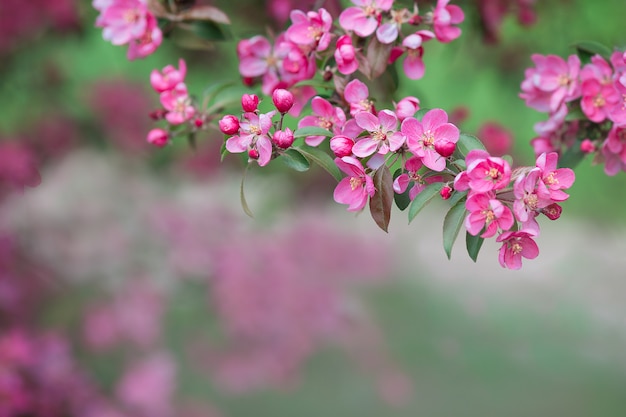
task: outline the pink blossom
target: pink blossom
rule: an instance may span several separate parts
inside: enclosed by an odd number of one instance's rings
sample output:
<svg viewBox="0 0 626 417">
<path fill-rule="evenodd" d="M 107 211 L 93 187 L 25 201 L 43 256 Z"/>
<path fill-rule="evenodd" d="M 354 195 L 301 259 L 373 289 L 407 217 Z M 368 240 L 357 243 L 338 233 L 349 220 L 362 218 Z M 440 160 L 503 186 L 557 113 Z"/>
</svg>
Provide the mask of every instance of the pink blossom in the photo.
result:
<svg viewBox="0 0 626 417">
<path fill-rule="evenodd" d="M 557 168 L 558 160 L 558 154 L 554 152 L 549 153 L 544 153 L 539 156 L 536 161 L 536 165 L 540 170 L 541 174 L 540 175 L 542 181 L 549 191 L 551 200 L 556 201 L 564 201 L 570 196 L 561 190 L 570 188 L 575 180 L 575 175 L 572 169 L 566 168 Z"/>
<path fill-rule="evenodd" d="M 390 44 L 396 41 L 400 33 L 402 25 L 411 21 L 413 16 L 406 8 L 399 10 L 390 10 L 391 19 L 379 26 L 376 30 L 376 36 L 379 41 L 384 44 Z"/>
<path fill-rule="evenodd" d="M 603 143 L 601 149 L 602 154 L 605 159 L 605 165 L 604 170 L 607 175 L 613 176 L 622 171 L 626 171 L 626 126 L 616 126 L 614 125 L 609 132 L 607 139 Z"/>
<path fill-rule="evenodd" d="M 412 117 L 420 108 L 420 101 L 418 98 L 411 96 L 407 96 L 399 101 L 395 106 L 395 112 L 400 122 L 409 117 Z"/>
<path fill-rule="evenodd" d="M 300 86 L 294 86 L 290 88 L 290 90 L 294 97 L 294 103 L 290 111 L 289 110 L 289 115 L 297 118 L 308 103 L 311 98 L 315 96 L 317 92 L 314 87 L 307 85 Z"/>
<path fill-rule="evenodd" d="M 419 79 L 423 77 L 425 71 L 425 67 L 422 58 L 424 51 L 422 44 L 423 42 L 433 38 L 435 36 L 432 32 L 425 30 L 421 30 L 408 36 L 402 42 L 403 47 L 407 55 L 403 62 L 403 69 L 408 78 L 413 79 Z"/>
<path fill-rule="evenodd" d="M 485 122 L 478 130 L 477 135 L 485 146 L 486 150 L 493 156 L 502 156 L 510 152 L 513 144 L 513 137 L 512 133 L 497 122 Z"/>
<path fill-rule="evenodd" d="M 448 43 L 457 38 L 461 35 L 461 29 L 453 25 L 460 24 L 464 19 L 464 14 L 460 7 L 456 5 L 448 5 L 450 0 L 438 0 L 436 6 L 433 11 L 432 17 L 435 35 L 440 42 Z"/>
<path fill-rule="evenodd" d="M 169 135 L 167 131 L 163 129 L 158 128 L 154 128 L 148 133 L 147 138 L 147 142 L 158 147 L 162 147 L 166 146 L 169 142 Z"/>
<path fill-rule="evenodd" d="M 273 143 L 279 148 L 283 149 L 287 149 L 293 144 L 294 140 L 294 136 L 293 132 L 290 128 L 286 128 L 283 130 L 277 130 L 274 134 L 272 138 Z"/>
<path fill-rule="evenodd" d="M 180 83 L 174 88 L 161 93 L 160 98 L 161 103 L 168 112 L 165 117 L 168 122 L 175 125 L 184 123 L 192 118 L 195 114 L 195 109 L 191 102 L 191 98 L 189 97 L 186 85 L 184 83 Z"/>
<path fill-rule="evenodd" d="M 517 270 L 521 268 L 522 264 L 522 257 L 529 259 L 533 259 L 537 257 L 539 253 L 538 247 L 531 234 L 521 231 L 507 231 L 498 236 L 496 240 L 498 242 L 503 242 L 499 252 L 499 261 L 502 266 L 510 269 Z"/>
<path fill-rule="evenodd" d="M 344 35 L 339 37 L 336 43 L 336 49 L 334 53 L 334 57 L 337 64 L 337 68 L 340 73 L 347 75 L 354 73 L 358 68 L 359 64 L 357 58 L 355 49 L 352 43 L 352 38 L 348 35 Z"/>
<path fill-rule="evenodd" d="M 156 69 L 151 72 L 150 79 L 151 84 L 155 91 L 159 93 L 173 89 L 180 83 L 184 81 L 186 74 L 186 65 L 184 59 L 179 59 L 179 69 L 174 68 L 172 65 L 168 65 L 160 72 Z"/>
<path fill-rule="evenodd" d="M 346 120 L 346 116 L 341 108 L 332 106 L 332 104 L 325 99 L 318 96 L 312 99 L 311 104 L 313 115 L 303 117 L 298 123 L 298 128 L 310 126 L 316 126 L 330 131 L 335 134 L 339 134 Z M 304 141 L 310 146 L 317 146 L 324 140 L 325 136 L 307 136 Z"/>
<path fill-rule="evenodd" d="M 243 111 L 246 112 L 254 112 L 257 110 L 259 102 L 259 98 L 257 95 L 253 94 L 243 94 L 241 99 L 241 103 Z"/>
<path fill-rule="evenodd" d="M 513 203 L 513 210 L 516 217 L 522 224 L 522 230 L 535 234 L 539 234 L 539 226 L 535 218 L 541 212 L 539 211 L 553 203 L 553 201 L 550 197 L 550 192 L 540 178 L 541 170 L 537 168 L 533 168 L 528 174 L 519 176 L 515 181 L 513 190 L 516 199 Z"/>
<path fill-rule="evenodd" d="M 484 228 L 484 232 L 479 236 L 486 238 L 494 236 L 499 229 L 507 231 L 514 225 L 514 218 L 510 209 L 497 199 L 496 199 L 492 193 L 486 193 L 484 194 L 473 194 L 468 197 L 465 205 L 469 213 L 465 220 L 465 227 L 471 235 L 478 235 Z"/>
<path fill-rule="evenodd" d="M 520 97 L 526 101 L 526 105 L 539 111 L 554 113 L 565 103 L 577 99 L 581 93 L 578 77 L 580 69 L 580 59 L 575 55 L 571 55 L 567 62 L 560 57 L 555 55 L 544 56 L 534 53 L 531 58 L 535 64 L 534 68 L 527 69 L 525 73 L 525 79 L 522 83 Z"/>
<path fill-rule="evenodd" d="M 232 153 L 237 153 L 248 152 L 252 159 L 258 159 L 259 166 L 264 166 L 268 164 L 272 155 L 272 143 L 268 133 L 272 125 L 272 118 L 276 112 L 273 111 L 268 113 L 259 115 L 250 112 L 244 113 L 244 120 L 240 124 L 240 135 L 229 138 L 226 142 L 226 149 Z M 251 150 L 255 152 L 250 154 Z"/>
<path fill-rule="evenodd" d="M 591 56 L 591 62 L 587 64 L 581 69 L 580 74 L 580 81 L 584 82 L 590 79 L 595 79 L 604 85 L 612 84 L 613 80 L 613 71 L 610 65 L 605 59 L 598 55 Z"/>
<path fill-rule="evenodd" d="M 350 113 L 353 117 L 360 112 L 368 112 L 375 113 L 372 101 L 369 98 L 369 91 L 367 85 L 357 79 L 354 79 L 347 84 L 344 93 L 344 98 L 350 106 Z"/>
<path fill-rule="evenodd" d="M 394 152 L 404 145 L 405 137 L 401 132 L 397 131 L 398 125 L 398 121 L 396 116 L 391 110 L 382 110 L 376 116 L 368 112 L 360 112 L 355 115 L 355 119 L 359 127 L 370 133 L 356 142 L 352 150 L 355 155 L 362 158 L 369 156 L 376 152 L 383 155 L 388 153 L 389 151 Z"/>
<path fill-rule="evenodd" d="M 354 139 L 343 135 L 338 135 L 331 138 L 330 143 L 330 149 L 332 150 L 336 157 L 340 158 L 352 155 L 352 149 L 354 145 Z"/>
<path fill-rule="evenodd" d="M 274 105 L 280 113 L 286 113 L 293 107 L 294 103 L 294 95 L 290 91 L 280 88 L 273 91 L 272 96 L 273 103 Z"/>
<path fill-rule="evenodd" d="M 372 197 L 376 191 L 372 178 L 366 174 L 361 162 L 356 158 L 349 156 L 334 159 L 337 166 L 345 173 L 349 176 L 342 179 L 336 187 L 334 191 L 334 200 L 341 204 L 349 204 L 348 211 L 359 211 L 363 209 L 367 203 L 368 197 Z"/>
<path fill-rule="evenodd" d="M 237 117 L 233 115 L 224 115 L 218 123 L 219 129 L 226 135 L 232 135 L 236 134 L 239 130 L 239 125 L 240 127 L 239 121 Z"/>
<path fill-rule="evenodd" d="M 406 141 L 409 148 L 415 155 L 421 158 L 425 166 L 435 171 L 442 171 L 446 166 L 446 158 L 437 152 L 436 146 L 445 143 L 456 144 L 459 138 L 460 133 L 457 127 L 447 122 L 447 115 L 445 111 L 441 109 L 434 109 L 427 112 L 420 121 L 412 117 L 405 119 L 402 123 L 401 131 L 406 137 Z"/>
<path fill-rule="evenodd" d="M 489 156 L 489 153 L 483 150 L 475 149 L 468 153 L 465 160 L 467 167 L 466 171 L 462 171 L 455 179 L 454 184 L 456 191 L 464 191 L 469 189 L 473 193 L 484 193 L 505 188 L 509 184 L 511 177 L 511 168 L 507 161 L 501 158 Z"/>
<path fill-rule="evenodd" d="M 162 42 L 162 32 L 157 23 L 156 18 L 151 14 L 147 14 L 147 25 L 146 30 L 143 35 L 130 41 L 127 56 L 130 61 L 138 58 L 143 58 L 155 52 Z"/>
<path fill-rule="evenodd" d="M 292 24 L 286 31 L 286 35 L 287 39 L 296 44 L 308 47 L 318 51 L 323 51 L 327 49 L 331 40 L 331 35 L 330 31 L 333 19 L 326 9 L 320 8 L 318 12 L 310 11 L 305 14 L 300 10 L 293 10 L 290 15 Z"/>
<path fill-rule="evenodd" d="M 390 10 L 394 0 L 351 0 L 358 7 L 348 7 L 340 14 L 339 19 L 340 26 L 347 31 L 354 31 L 359 37 L 367 37 L 373 33 L 379 25 L 380 21 L 381 13 Z"/>
<path fill-rule="evenodd" d="M 144 34 L 148 26 L 148 11 L 144 0 L 115 0 L 107 7 L 103 9 L 97 19 L 96 26 L 103 27 L 103 38 L 109 41 L 115 45 L 121 45 L 129 43 L 132 40 L 141 38 Z M 98 4 L 101 8 L 104 5 Z"/>
<path fill-rule="evenodd" d="M 405 162 L 404 167 L 405 172 L 399 175 L 394 181 L 393 188 L 396 193 L 400 194 L 404 193 L 410 184 L 413 184 L 409 191 L 409 197 L 411 201 L 429 184 L 443 181 L 443 177 L 439 176 L 424 176 L 419 172 L 423 166 L 421 159 L 415 156 L 412 156 Z"/>
<path fill-rule="evenodd" d="M 581 86 L 582 96 L 580 104 L 583 112 L 590 120 L 596 123 L 604 121 L 615 107 L 620 104 L 622 100 L 622 96 L 615 88 L 612 82 L 605 84 L 595 78 L 590 78 L 583 82 Z"/>
</svg>

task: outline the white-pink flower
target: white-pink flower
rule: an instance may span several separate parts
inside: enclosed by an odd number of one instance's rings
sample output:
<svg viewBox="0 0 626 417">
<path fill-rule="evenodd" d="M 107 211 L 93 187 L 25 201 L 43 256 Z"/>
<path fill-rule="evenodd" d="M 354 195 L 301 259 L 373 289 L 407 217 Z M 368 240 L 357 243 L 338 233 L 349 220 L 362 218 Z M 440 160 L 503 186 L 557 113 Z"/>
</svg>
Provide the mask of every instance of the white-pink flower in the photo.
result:
<svg viewBox="0 0 626 417">
<path fill-rule="evenodd" d="M 391 151 L 393 152 L 399 149 L 405 143 L 405 137 L 401 132 L 397 131 L 398 125 L 398 120 L 395 114 L 389 110 L 382 110 L 376 116 L 368 112 L 361 112 L 356 114 L 355 118 L 357 125 L 369 133 L 357 141 L 352 149 L 353 154 L 362 158 L 372 155 L 377 152 L 384 155 Z"/>
<path fill-rule="evenodd" d="M 529 259 L 533 259 L 537 257 L 539 253 L 538 247 L 531 234 L 521 231 L 514 232 L 512 231 L 508 231 L 501 234 L 495 241 L 503 243 L 499 252 L 499 261 L 502 267 L 504 267 L 515 270 L 521 269 L 522 264 L 522 257 Z"/>
<path fill-rule="evenodd" d="M 460 24 L 464 19 L 464 14 L 461 8 L 456 5 L 450 5 L 448 4 L 450 0 L 438 0 L 435 8 L 432 14 L 434 32 L 438 40 L 445 43 L 450 42 L 461 35 L 461 29 L 453 25 Z"/>
<path fill-rule="evenodd" d="M 327 49 L 330 43 L 332 36 L 330 32 L 333 19 L 326 9 L 320 8 L 318 12 L 310 11 L 306 13 L 300 10 L 293 10 L 290 15 L 292 24 L 286 31 L 286 35 L 287 39 L 296 44 L 314 49 L 318 51 L 323 51 Z"/>
<path fill-rule="evenodd" d="M 97 4 L 98 7 L 102 7 L 101 12 L 96 21 L 96 26 L 103 28 L 103 38 L 109 41 L 115 45 L 121 45 L 129 43 L 132 39 L 138 39 L 145 33 L 148 24 L 147 19 L 149 13 L 145 1 L 139 0 L 114 0 L 108 4 Z"/>
<path fill-rule="evenodd" d="M 187 88 L 184 83 L 179 83 L 177 86 L 170 90 L 163 91 L 160 96 L 161 105 L 168 111 L 165 116 L 166 120 L 171 124 L 177 125 L 189 120 L 195 115 L 195 109 L 188 94 Z"/>
<path fill-rule="evenodd" d="M 177 69 L 171 65 L 167 65 L 161 72 L 155 69 L 151 72 L 150 81 L 153 88 L 159 93 L 172 89 L 184 81 L 186 74 L 186 64 L 183 59 L 179 59 L 179 68 Z"/>
<path fill-rule="evenodd" d="M 347 84 L 344 93 L 344 98 L 350 107 L 350 113 L 353 117 L 360 112 L 368 112 L 375 113 L 372 101 L 369 98 L 369 91 L 367 85 L 357 79 L 354 79 Z"/>
<path fill-rule="evenodd" d="M 232 153 L 252 152 L 251 155 L 255 155 L 259 165 L 264 166 L 268 164 L 271 159 L 272 153 L 272 142 L 268 134 L 272 126 L 272 118 L 275 114 L 275 110 L 264 114 L 259 114 L 248 112 L 244 114 L 244 119 L 240 124 L 239 135 L 231 137 L 227 140 L 225 145 L 227 150 Z"/>
<path fill-rule="evenodd" d="M 336 187 L 334 191 L 334 200 L 341 204 L 349 204 L 348 211 L 361 211 L 365 206 L 369 197 L 373 196 L 376 191 L 372 178 L 366 174 L 361 162 L 356 158 L 349 156 L 334 159 L 336 164 L 348 177 L 342 179 Z"/>
<path fill-rule="evenodd" d="M 352 43 L 351 37 L 348 35 L 344 35 L 339 37 L 336 43 L 336 48 L 334 53 L 334 57 L 337 64 L 337 68 L 340 73 L 347 75 L 354 73 L 358 68 L 359 64 L 357 58 L 355 49 Z"/>
<path fill-rule="evenodd" d="M 340 26 L 347 31 L 352 31 L 361 37 L 366 37 L 375 32 L 379 25 L 379 20 L 382 12 L 390 10 L 393 4 L 393 0 L 351 0 L 356 7 L 348 7 L 342 12 L 339 18 Z"/>
<path fill-rule="evenodd" d="M 466 208 L 469 212 L 465 220 L 465 227 L 469 233 L 475 236 L 482 232 L 481 237 L 486 238 L 494 236 L 499 229 L 507 231 L 514 225 L 514 218 L 511 210 L 495 197 L 493 193 L 471 194 L 466 201 Z"/>
<path fill-rule="evenodd" d="M 341 108 L 332 106 L 332 104 L 321 97 L 317 96 L 312 99 L 311 104 L 313 115 L 309 115 L 302 118 L 298 123 L 298 128 L 313 126 L 321 127 L 330 131 L 337 135 L 341 133 L 341 129 L 346 121 L 346 117 L 345 114 Z M 310 146 L 317 146 L 324 140 L 325 136 L 307 136 L 304 141 Z"/>
</svg>

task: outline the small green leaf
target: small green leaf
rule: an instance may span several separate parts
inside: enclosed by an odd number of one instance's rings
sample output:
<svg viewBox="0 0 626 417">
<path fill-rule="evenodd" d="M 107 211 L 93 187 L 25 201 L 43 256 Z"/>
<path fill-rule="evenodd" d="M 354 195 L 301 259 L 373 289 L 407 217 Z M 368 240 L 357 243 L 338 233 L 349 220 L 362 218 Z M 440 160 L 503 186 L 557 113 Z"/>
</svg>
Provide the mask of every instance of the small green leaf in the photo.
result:
<svg viewBox="0 0 626 417">
<path fill-rule="evenodd" d="M 221 154 L 220 161 L 221 162 L 223 162 L 224 157 L 229 153 L 227 149 L 226 148 L 226 140 L 224 140 L 220 150 L 220 156 Z"/>
<path fill-rule="evenodd" d="M 393 178 L 387 166 L 383 164 L 381 167 L 376 170 L 373 179 L 376 190 L 374 196 L 370 197 L 370 212 L 372 217 L 376 223 L 383 231 L 388 232 L 388 228 L 390 221 L 391 211 L 393 200 Z"/>
<path fill-rule="evenodd" d="M 431 110 L 432 109 L 425 108 L 421 108 L 421 109 L 417 111 L 413 117 L 420 121 L 421 121 L 423 117 L 427 112 Z"/>
<path fill-rule="evenodd" d="M 321 150 L 317 148 L 304 145 L 302 147 L 294 148 L 311 162 L 316 163 L 328 172 L 339 182 L 344 177 L 340 170 L 337 166 L 334 161 L 328 154 Z"/>
<path fill-rule="evenodd" d="M 472 135 L 461 133 L 458 141 L 456 145 L 458 149 L 464 158 L 470 151 L 476 149 L 486 150 L 484 144 L 476 137 Z"/>
<path fill-rule="evenodd" d="M 178 25 L 189 30 L 202 39 L 210 41 L 222 41 L 231 39 L 232 35 L 228 29 L 224 26 L 211 21 L 195 21 L 191 23 Z"/>
<path fill-rule="evenodd" d="M 197 145 L 196 136 L 196 132 L 190 132 L 187 136 L 188 142 L 193 151 L 197 151 Z"/>
<path fill-rule="evenodd" d="M 416 216 L 433 198 L 439 194 L 444 185 L 444 184 L 440 182 L 436 182 L 428 185 L 419 193 L 411 203 L 408 214 L 409 224 Z"/>
<path fill-rule="evenodd" d="M 480 237 L 480 234 L 476 235 L 477 236 L 472 235 L 468 232 L 466 232 L 466 246 L 468 254 L 473 261 L 476 262 L 480 250 L 484 241 L 484 238 Z"/>
<path fill-rule="evenodd" d="M 409 193 L 415 183 L 414 182 L 410 182 L 407 187 L 407 188 L 402 194 L 394 193 L 394 200 L 398 208 L 402 211 L 406 209 L 411 202 L 410 198 Z M 393 177 L 394 181 L 398 176 L 402 174 L 402 169 L 397 169 L 394 173 Z"/>
<path fill-rule="evenodd" d="M 285 164 L 291 168 L 299 172 L 303 172 L 309 170 L 310 164 L 306 157 L 301 154 L 297 149 L 291 148 L 284 152 L 281 157 Z"/>
<path fill-rule="evenodd" d="M 294 133 L 294 138 L 304 137 L 311 136 L 322 136 L 331 137 L 335 135 L 328 130 L 320 127 L 314 126 L 308 126 L 301 128 L 297 129 Z"/>
<path fill-rule="evenodd" d="M 443 230 L 443 243 L 444 249 L 449 260 L 451 257 L 451 251 L 454 243 L 463 224 L 466 212 L 465 206 L 464 202 L 460 201 L 449 210 L 444 219 Z"/>
<path fill-rule="evenodd" d="M 612 53 L 610 48 L 598 42 L 592 41 L 582 41 L 573 45 L 575 48 L 582 62 L 589 62 L 591 57 L 595 55 L 599 55 L 605 59 L 605 60 L 609 61 Z"/>
<path fill-rule="evenodd" d="M 200 20 L 211 21 L 217 23 L 226 24 L 230 24 L 230 21 L 227 15 L 221 10 L 215 7 L 207 5 L 199 5 L 185 10 L 178 14 L 178 17 L 183 20 Z"/>
<path fill-rule="evenodd" d="M 244 186 L 245 177 L 248 170 L 249 164 L 244 171 L 241 182 L 240 187 L 240 199 L 243 211 L 249 216 L 249 217 L 254 218 L 254 216 L 248 205 L 245 197 Z"/>
<path fill-rule="evenodd" d="M 581 151 L 580 146 L 573 146 L 568 149 L 559 157 L 558 164 L 558 168 L 574 168 L 583 160 L 586 155 L 585 153 Z"/>
</svg>

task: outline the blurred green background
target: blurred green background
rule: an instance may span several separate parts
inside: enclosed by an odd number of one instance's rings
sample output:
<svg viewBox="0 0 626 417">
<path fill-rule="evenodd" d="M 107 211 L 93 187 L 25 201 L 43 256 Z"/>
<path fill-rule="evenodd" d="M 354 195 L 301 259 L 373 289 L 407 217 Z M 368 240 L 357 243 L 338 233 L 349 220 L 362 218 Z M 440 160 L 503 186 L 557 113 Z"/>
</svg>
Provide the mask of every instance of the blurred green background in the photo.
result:
<svg viewBox="0 0 626 417">
<path fill-rule="evenodd" d="M 226 416 L 445 416 L 626 416 L 626 297 L 624 249 L 626 174 L 608 177 L 587 159 L 576 170 L 577 179 L 559 222 L 546 224 L 539 259 L 525 263 L 522 273 L 501 270 L 494 247 L 487 247 L 476 265 L 465 261 L 462 244 L 456 246 L 452 263 L 445 260 L 439 236 L 431 239 L 442 219 L 435 207 L 407 228 L 404 213 L 394 212 L 390 234 L 383 236 L 372 225 L 366 214 L 357 219 L 344 218 L 394 249 L 398 265 L 393 284 L 361 291 L 396 363 L 414 380 L 407 404 L 394 408 L 380 401 L 366 372 L 357 372 L 344 355 L 331 349 L 319 352 L 307 365 L 298 387 L 285 391 L 269 389 L 246 395 L 226 395 L 188 379 L 181 387 L 201 397 L 207 394 Z M 402 78 L 397 96 L 412 95 L 419 97 L 424 107 L 468 107 L 470 114 L 464 128 L 474 132 L 484 121 L 497 121 L 515 133 L 515 155 L 521 163 L 532 163 L 533 124 L 546 117 L 526 107 L 517 94 L 532 53 L 567 55 L 574 52 L 572 44 L 583 39 L 626 48 L 626 1 L 544 0 L 536 2 L 537 24 L 526 28 L 519 26 L 512 15 L 505 20 L 499 45 L 485 45 L 475 23 L 478 16 L 468 13 L 463 36 L 449 45 L 427 44 L 425 58 L 426 76 L 415 82 Z M 2 108 L 0 131 L 3 136 L 15 135 L 54 109 L 86 125 L 95 117 L 83 103 L 96 81 L 104 79 L 127 79 L 144 83 L 148 92 L 150 70 L 175 63 L 182 52 L 167 42 L 155 54 L 141 61 L 127 62 L 124 49 L 102 41 L 101 31 L 91 25 L 96 15 L 87 1 L 81 3 L 82 31 L 66 36 L 43 33 L 29 40 L 0 64 Z M 234 41 L 219 44 L 214 51 L 183 51 L 189 67 L 188 86 L 198 91 L 215 81 L 227 80 L 235 74 Z M 184 142 L 166 150 L 149 149 L 135 156 L 168 177 L 168 163 L 191 152 Z M 202 302 L 191 295 L 183 300 L 192 312 L 172 312 L 172 329 L 201 315 Z M 234 36 L 251 35 L 251 23 L 238 21 L 234 8 L 248 3 L 218 1 L 214 4 L 232 13 Z M 83 138 L 85 146 L 110 152 L 100 132 Z M 342 207 L 335 208 L 333 214 L 346 217 Z M 249 8 L 263 10 L 258 1 Z M 234 198 L 232 210 L 240 210 Z M 306 182 L 305 173 L 296 179 Z M 46 187 L 45 170 L 41 187 Z M 278 210 L 291 210 L 287 204 Z"/>
</svg>

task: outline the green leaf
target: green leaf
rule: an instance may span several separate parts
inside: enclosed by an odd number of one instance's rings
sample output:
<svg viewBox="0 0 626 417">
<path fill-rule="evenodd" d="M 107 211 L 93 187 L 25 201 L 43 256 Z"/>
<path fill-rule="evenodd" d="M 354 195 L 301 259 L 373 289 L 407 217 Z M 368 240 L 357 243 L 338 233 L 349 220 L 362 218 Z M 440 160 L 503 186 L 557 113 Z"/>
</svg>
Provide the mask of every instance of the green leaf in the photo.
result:
<svg viewBox="0 0 626 417">
<path fill-rule="evenodd" d="M 449 260 L 451 257 L 451 253 L 452 247 L 464 222 L 466 211 L 464 202 L 460 201 L 449 210 L 444 219 L 443 230 L 443 243 L 444 249 Z"/>
<path fill-rule="evenodd" d="M 573 45 L 577 52 L 582 62 L 589 62 L 591 57 L 597 54 L 598 55 L 602 56 L 605 60 L 609 61 L 612 53 L 611 49 L 604 45 L 598 42 L 592 41 L 582 41 Z"/>
<path fill-rule="evenodd" d="M 215 7 L 207 5 L 199 5 L 185 10 L 178 14 L 178 17 L 183 20 L 200 20 L 211 21 L 217 23 L 226 24 L 230 24 L 230 21 L 227 15 L 221 10 Z"/>
<path fill-rule="evenodd" d="M 411 203 L 408 214 L 409 224 L 416 216 L 433 198 L 439 194 L 444 185 L 444 184 L 440 182 L 436 182 L 428 185 L 419 193 Z"/>
<path fill-rule="evenodd" d="M 232 39 L 232 35 L 228 29 L 224 26 L 211 21 L 196 21 L 184 25 L 182 24 L 178 26 L 188 29 L 198 37 L 208 41 L 223 41 Z"/>
<path fill-rule="evenodd" d="M 196 132 L 190 132 L 187 136 L 189 146 L 191 147 L 193 151 L 197 151 L 197 145 L 196 136 Z"/>
<path fill-rule="evenodd" d="M 373 179 L 376 190 L 374 196 L 370 197 L 370 212 L 372 217 L 376 223 L 383 231 L 388 232 L 388 228 L 390 221 L 391 211 L 393 200 L 393 178 L 387 165 L 383 165 L 376 170 Z"/>
<path fill-rule="evenodd" d="M 486 150 L 483 143 L 475 136 L 463 133 L 461 133 L 458 140 L 457 144 L 457 148 L 464 158 L 472 150 L 477 149 Z"/>
<path fill-rule="evenodd" d="M 480 237 L 480 234 L 476 235 L 477 236 L 472 235 L 468 232 L 466 232 L 466 246 L 468 254 L 473 261 L 476 262 L 480 250 L 484 241 L 484 238 Z"/>
<path fill-rule="evenodd" d="M 291 148 L 284 152 L 281 157 L 285 164 L 291 168 L 299 172 L 303 172 L 309 170 L 310 164 L 306 157 L 301 154 L 297 149 Z"/>
<path fill-rule="evenodd" d="M 432 109 L 425 108 L 421 108 L 421 109 L 417 111 L 413 117 L 414 117 L 418 120 L 421 121 L 423 117 L 427 112 L 431 110 Z"/>
<path fill-rule="evenodd" d="M 402 194 L 394 193 L 394 200 L 398 208 L 402 211 L 406 209 L 411 202 L 409 195 L 410 190 L 411 190 L 415 183 L 414 182 L 410 182 L 407 187 L 407 188 Z M 402 174 L 402 169 L 397 169 L 394 173 L 393 177 L 394 181 L 398 176 Z"/>
<path fill-rule="evenodd" d="M 297 129 L 294 133 L 294 138 L 313 136 L 322 136 L 331 137 L 335 135 L 328 130 L 320 127 L 314 126 L 309 126 Z"/>
<path fill-rule="evenodd" d="M 328 172 L 339 182 L 343 177 L 341 170 L 337 166 L 334 161 L 328 154 L 321 150 L 317 148 L 312 147 L 305 145 L 301 146 L 303 147 L 294 148 L 311 162 L 316 163 Z"/>
<path fill-rule="evenodd" d="M 578 146 L 575 145 L 566 150 L 559 158 L 558 165 L 559 168 L 574 168 L 583 160 L 586 155 L 585 153 L 581 151 L 579 144 L 577 143 Z"/>
<path fill-rule="evenodd" d="M 254 216 L 248 205 L 245 197 L 244 188 L 244 183 L 246 175 L 249 165 L 248 165 L 244 171 L 241 182 L 240 187 L 240 197 L 241 205 L 243 210 L 249 217 L 254 218 Z"/>
<path fill-rule="evenodd" d="M 220 156 L 221 154 L 220 161 L 221 162 L 223 162 L 224 157 L 229 153 L 227 149 L 226 148 L 226 140 L 224 140 L 220 150 Z"/>
</svg>

